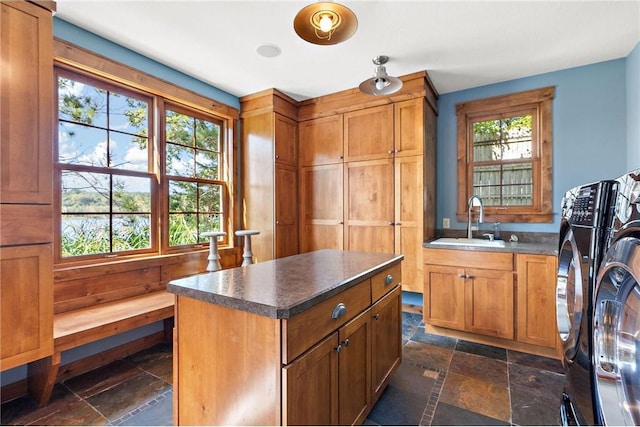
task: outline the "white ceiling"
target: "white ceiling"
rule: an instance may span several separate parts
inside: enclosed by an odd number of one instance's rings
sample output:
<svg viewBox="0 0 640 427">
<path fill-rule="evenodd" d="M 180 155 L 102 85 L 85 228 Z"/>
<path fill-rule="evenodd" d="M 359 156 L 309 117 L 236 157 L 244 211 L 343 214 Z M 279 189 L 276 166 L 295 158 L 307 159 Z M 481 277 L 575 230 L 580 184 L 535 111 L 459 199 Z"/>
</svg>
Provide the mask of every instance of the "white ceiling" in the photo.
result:
<svg viewBox="0 0 640 427">
<path fill-rule="evenodd" d="M 184 0 L 144 1 L 57 0 L 58 17 L 237 96 L 242 96 L 275 87 L 299 101 L 355 87 L 373 74 L 372 57 L 385 54 L 391 58 L 386 68 L 390 76 L 398 76 L 426 70 L 440 94 L 493 83 L 627 56 L 640 39 L 640 0 L 612 1 L 575 0 L 571 1 L 459 1 L 339 0 L 358 16 L 358 29 L 351 39 L 335 46 L 317 46 L 301 40 L 293 30 L 293 18 L 300 9 L 314 1 L 252 1 Z M 256 47 L 266 43 L 278 45 L 283 52 L 275 58 L 266 58 L 256 54 Z"/>
</svg>

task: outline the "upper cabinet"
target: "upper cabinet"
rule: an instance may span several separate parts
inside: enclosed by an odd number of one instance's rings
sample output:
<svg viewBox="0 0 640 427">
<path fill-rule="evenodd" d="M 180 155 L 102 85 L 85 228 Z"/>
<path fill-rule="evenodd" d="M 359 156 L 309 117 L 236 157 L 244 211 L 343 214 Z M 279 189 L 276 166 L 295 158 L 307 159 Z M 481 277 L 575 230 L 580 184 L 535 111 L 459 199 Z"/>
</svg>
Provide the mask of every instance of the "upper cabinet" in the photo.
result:
<svg viewBox="0 0 640 427">
<path fill-rule="evenodd" d="M 376 107 L 367 108 L 347 113 L 344 114 L 344 142 L 345 162 L 349 162 L 363 160 L 371 160 L 388 158 L 393 153 L 394 147 L 393 136 L 394 138 L 394 122 L 393 105 L 389 104 Z"/>
<path fill-rule="evenodd" d="M 399 102 L 394 105 L 394 131 L 395 139 L 394 152 L 395 156 L 400 157 L 414 156 L 423 154 L 425 145 L 425 133 L 435 131 L 435 128 L 428 128 L 424 105 L 425 101 L 421 98 L 417 98 Z M 435 133 L 431 136 L 435 139 Z"/>
<path fill-rule="evenodd" d="M 343 114 L 337 114 L 330 116 L 306 121 L 299 123 L 300 157 L 300 166 L 309 166 L 342 163 L 344 158 L 343 149 Z"/>
<path fill-rule="evenodd" d="M 24 1 L 2 2 L 1 33 L 1 44 L 2 64 L 0 90 L 1 96 L 1 129 L 0 182 L 0 202 L 7 203 L 52 204 L 52 177 L 53 99 L 53 56 L 52 15 L 51 11 Z"/>
<path fill-rule="evenodd" d="M 281 163 L 293 166 L 297 166 L 298 162 L 297 123 L 297 122 L 278 113 L 274 113 L 274 130 L 275 152 L 275 161 Z"/>
</svg>

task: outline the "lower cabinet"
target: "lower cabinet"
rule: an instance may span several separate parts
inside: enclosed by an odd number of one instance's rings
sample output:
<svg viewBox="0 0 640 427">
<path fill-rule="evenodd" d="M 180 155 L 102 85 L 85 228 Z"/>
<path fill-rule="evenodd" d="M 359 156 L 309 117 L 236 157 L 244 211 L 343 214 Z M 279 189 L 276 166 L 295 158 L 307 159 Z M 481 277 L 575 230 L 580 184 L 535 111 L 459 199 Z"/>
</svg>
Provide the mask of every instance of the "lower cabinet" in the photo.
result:
<svg viewBox="0 0 640 427">
<path fill-rule="evenodd" d="M 347 425 L 362 424 L 373 406 L 382 393 L 401 361 L 401 288 L 396 286 L 370 308 L 359 315 L 291 363 L 283 368 L 283 376 L 286 412 L 284 421 L 285 425 Z"/>
<path fill-rule="evenodd" d="M 179 425 L 343 425 L 362 424 L 401 362 L 401 268 L 400 262 L 288 319 L 275 319 L 178 295 L 177 299 L 174 362 L 174 424 Z"/>
<path fill-rule="evenodd" d="M 480 341 L 498 345 L 502 345 L 523 351 L 555 357 L 558 336 L 555 321 L 555 299 L 556 257 L 548 255 L 528 254 L 514 254 L 510 252 L 484 252 L 449 249 L 438 249 L 424 248 L 424 311 L 425 323 L 432 326 L 481 336 Z M 496 338 L 504 341 L 485 341 Z"/>
<path fill-rule="evenodd" d="M 509 253 L 483 253 L 480 257 L 475 251 L 476 261 L 463 261 L 472 252 L 449 250 L 440 251 L 433 260 L 437 265 L 425 264 L 425 311 L 426 321 L 432 325 L 465 331 L 473 333 L 507 339 L 514 339 L 514 288 L 513 255 Z"/>
<path fill-rule="evenodd" d="M 0 281 L 1 323 L 0 370 L 4 371 L 53 354 L 53 307 L 52 244 L 41 245 L 32 245 L 0 247 Z"/>
<path fill-rule="evenodd" d="M 402 322 L 401 303 L 401 287 L 397 288 L 389 293 L 371 307 L 372 327 L 372 375 L 373 405 L 377 401 L 388 383 L 392 374 L 401 363 L 402 347 L 401 328 Z"/>
<path fill-rule="evenodd" d="M 552 348 L 556 346 L 559 337 L 556 322 L 556 289 L 555 284 L 557 276 L 557 258 L 553 256 L 526 254 L 517 254 L 516 258 L 517 270 L 517 305 L 518 309 L 517 324 L 517 338 L 520 342 Z"/>
</svg>

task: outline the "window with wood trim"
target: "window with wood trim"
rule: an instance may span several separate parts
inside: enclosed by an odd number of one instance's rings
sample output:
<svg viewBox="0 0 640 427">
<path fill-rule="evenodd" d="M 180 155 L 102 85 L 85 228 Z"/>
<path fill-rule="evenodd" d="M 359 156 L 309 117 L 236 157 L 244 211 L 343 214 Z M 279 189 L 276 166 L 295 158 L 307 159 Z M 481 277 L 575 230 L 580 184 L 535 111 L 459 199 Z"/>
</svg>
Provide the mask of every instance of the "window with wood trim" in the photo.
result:
<svg viewBox="0 0 640 427">
<path fill-rule="evenodd" d="M 456 105 L 458 133 L 458 196 L 457 221 L 467 221 L 468 198 L 475 195 L 483 200 L 485 221 L 511 223 L 534 222 L 552 222 L 552 116 L 551 105 L 554 93 L 553 86 L 539 89 L 461 103 Z"/>
<path fill-rule="evenodd" d="M 227 121 L 214 115 L 108 79 L 57 65 L 58 131 L 55 167 L 56 173 L 58 220 L 56 227 L 56 262 L 81 261 L 94 262 L 124 256 L 158 255 L 162 253 L 200 249 L 208 244 L 208 239 L 201 237 L 203 231 L 227 231 L 230 225 L 228 179 L 231 174 L 225 173 Z M 228 244 L 229 239 L 220 239 L 220 245 Z"/>
</svg>

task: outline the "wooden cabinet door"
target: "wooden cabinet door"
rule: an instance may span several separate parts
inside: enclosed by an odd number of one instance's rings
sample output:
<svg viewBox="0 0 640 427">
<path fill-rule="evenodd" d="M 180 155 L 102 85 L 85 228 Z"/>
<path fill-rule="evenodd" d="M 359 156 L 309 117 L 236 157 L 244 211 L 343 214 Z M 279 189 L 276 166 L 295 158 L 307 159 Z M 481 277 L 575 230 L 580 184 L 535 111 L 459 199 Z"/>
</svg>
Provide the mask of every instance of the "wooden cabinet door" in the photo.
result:
<svg viewBox="0 0 640 427">
<path fill-rule="evenodd" d="M 16 2 L 1 2 L 0 49 L 2 57 L 0 88 L 0 110 L 2 127 L 0 134 L 0 202 L 5 203 L 51 204 L 53 191 L 52 155 L 54 92 L 53 88 L 52 17 L 51 12 L 28 2 Z"/>
<path fill-rule="evenodd" d="M 402 352 L 401 317 L 401 288 L 398 286 L 375 304 L 370 310 L 372 321 L 372 371 L 373 405 L 378 400 L 393 373 L 401 363 Z"/>
<path fill-rule="evenodd" d="M 426 322 L 432 325 L 444 327 L 459 330 L 465 330 L 465 287 L 464 270 L 463 268 L 432 265 L 425 265 L 424 272 L 425 287 L 423 296 L 424 300 L 424 310 Z"/>
<path fill-rule="evenodd" d="M 346 162 L 365 160 L 382 159 L 391 157 L 394 149 L 394 133 L 393 104 L 368 108 L 347 113 L 344 114 L 344 153 Z"/>
<path fill-rule="evenodd" d="M 557 258 L 552 256 L 522 254 L 518 254 L 516 259 L 517 269 L 517 340 L 526 343 L 555 348 L 558 337 L 555 312 L 556 308 L 555 297 L 557 270 Z"/>
<path fill-rule="evenodd" d="M 322 249 L 342 249 L 344 241 L 343 232 L 344 227 L 343 190 L 343 164 L 331 164 L 318 166 L 302 167 L 300 171 L 301 175 L 300 199 L 301 205 L 300 219 L 301 223 L 300 234 L 300 252 L 307 252 Z"/>
<path fill-rule="evenodd" d="M 275 180 L 276 184 L 275 193 L 275 212 L 276 216 L 275 225 L 275 257 L 280 258 L 298 253 L 298 217 L 297 194 L 297 172 L 296 168 L 288 167 L 281 165 L 277 165 L 275 171 Z"/>
<path fill-rule="evenodd" d="M 394 212 L 393 159 L 383 159 L 370 161 L 352 162 L 345 164 L 344 192 L 345 198 L 345 248 L 349 250 L 390 253 L 394 253 Z"/>
<path fill-rule="evenodd" d="M 422 293 L 423 281 L 423 267 L 422 256 L 424 236 L 424 209 L 423 196 L 424 192 L 423 179 L 423 156 L 396 157 L 394 170 L 395 176 L 395 229 L 395 253 L 400 253 L 404 255 L 403 268 L 403 290 Z"/>
<path fill-rule="evenodd" d="M 53 265 L 52 244 L 0 247 L 0 289 L 1 341 L 0 351 L 1 355 L 0 370 L 3 371 L 51 355 L 53 351 Z"/>
<path fill-rule="evenodd" d="M 424 153 L 425 135 L 425 108 L 424 106 L 425 102 L 424 98 L 416 98 L 410 100 L 394 103 L 395 118 L 394 122 L 395 142 L 395 156 L 400 157 L 421 155 Z"/>
<path fill-rule="evenodd" d="M 343 118 L 342 114 L 339 114 L 299 123 L 299 144 L 300 166 L 307 166 L 340 163 L 343 163 Z"/>
<path fill-rule="evenodd" d="M 297 122 L 277 113 L 274 113 L 274 129 L 275 161 L 293 166 L 297 166 L 298 160 L 298 150 L 297 127 Z"/>
<path fill-rule="evenodd" d="M 466 330 L 470 332 L 507 339 L 514 339 L 514 276 L 512 271 L 499 271 L 479 269 L 465 269 L 465 318 Z"/>
<path fill-rule="evenodd" d="M 338 359 L 339 368 L 338 373 L 339 395 L 339 425 L 359 425 L 363 423 L 371 408 L 371 312 L 367 310 L 338 330 L 341 349 Z"/>
<path fill-rule="evenodd" d="M 338 333 L 335 332 L 283 369 L 283 425 L 338 425 L 338 353 L 336 349 L 338 345 Z"/>
</svg>

